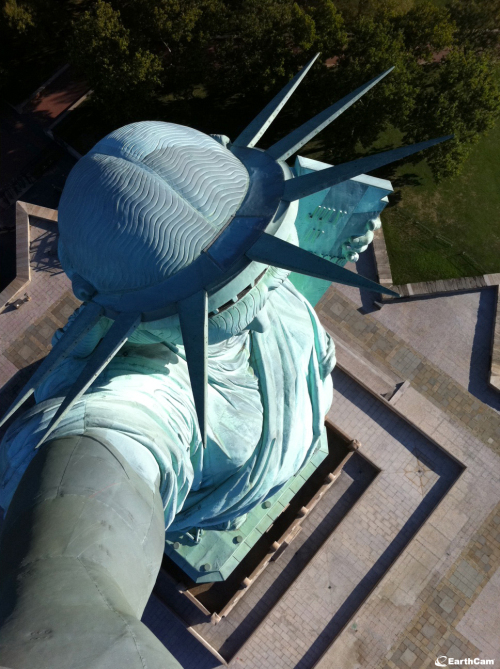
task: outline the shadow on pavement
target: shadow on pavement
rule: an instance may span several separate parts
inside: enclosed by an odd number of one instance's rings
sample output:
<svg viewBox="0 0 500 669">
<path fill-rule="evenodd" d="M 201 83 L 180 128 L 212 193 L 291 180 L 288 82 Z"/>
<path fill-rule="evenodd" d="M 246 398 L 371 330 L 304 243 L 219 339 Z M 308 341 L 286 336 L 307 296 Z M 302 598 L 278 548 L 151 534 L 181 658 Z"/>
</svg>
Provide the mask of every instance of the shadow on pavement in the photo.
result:
<svg viewBox="0 0 500 669">
<path fill-rule="evenodd" d="M 496 301 L 496 289 L 483 289 L 480 294 L 478 313 L 472 348 L 470 364 L 468 391 L 478 399 L 497 411 L 500 411 L 500 393 L 490 388 L 488 384 L 490 368 L 491 353 L 495 319 Z"/>
</svg>

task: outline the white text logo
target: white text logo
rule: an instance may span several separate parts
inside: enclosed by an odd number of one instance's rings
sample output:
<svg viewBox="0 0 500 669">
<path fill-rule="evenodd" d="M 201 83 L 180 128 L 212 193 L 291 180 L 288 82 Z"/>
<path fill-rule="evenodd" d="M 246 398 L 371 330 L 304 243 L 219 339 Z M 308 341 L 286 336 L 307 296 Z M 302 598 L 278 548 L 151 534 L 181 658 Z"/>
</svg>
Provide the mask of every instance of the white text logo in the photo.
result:
<svg viewBox="0 0 500 669">
<path fill-rule="evenodd" d="M 450 665 L 493 665 L 495 660 L 491 659 L 469 658 L 461 659 L 457 659 L 441 655 L 435 661 L 435 665 L 439 667 L 446 667 Z"/>
</svg>

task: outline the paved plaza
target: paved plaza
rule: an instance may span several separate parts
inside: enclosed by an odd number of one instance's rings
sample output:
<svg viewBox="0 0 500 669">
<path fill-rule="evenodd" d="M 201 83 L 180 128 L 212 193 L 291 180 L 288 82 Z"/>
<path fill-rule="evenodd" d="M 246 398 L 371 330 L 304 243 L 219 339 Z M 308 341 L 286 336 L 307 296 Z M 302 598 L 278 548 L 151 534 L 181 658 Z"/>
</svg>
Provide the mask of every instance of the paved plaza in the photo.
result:
<svg viewBox="0 0 500 669">
<path fill-rule="evenodd" d="M 379 323 L 407 342 L 424 357 L 437 366 L 473 395 L 496 410 L 500 410 L 500 393 L 488 387 L 488 380 L 496 301 L 496 288 L 486 288 L 481 290 L 398 302 L 386 303 L 380 311 L 374 305 L 375 295 L 366 291 L 360 291 L 354 288 L 338 286 L 338 290 Z M 357 264 L 348 263 L 348 268 L 372 279 L 377 280 L 373 251 L 370 247 L 360 258 Z"/>
<path fill-rule="evenodd" d="M 488 356 L 487 344 L 492 298 L 488 288 L 480 292 L 387 305 L 377 312 L 369 298 L 352 289 L 331 288 L 316 308 L 320 318 L 337 343 L 338 365 L 334 373 L 334 401 L 328 418 L 362 446 L 304 524 L 302 532 L 277 562 L 271 565 L 224 620 L 216 626 L 201 618 L 194 631 L 214 645 L 228 643 L 236 654 L 230 666 L 254 669 L 289 667 L 295 669 L 399 669 L 433 667 L 437 656 L 494 659 L 500 668 L 500 433 L 499 400 L 477 373 Z M 0 315 L 0 396 L 3 408 L 49 349 L 52 332 L 63 324 L 77 304 L 55 255 L 57 224 L 31 220 L 32 281 L 27 292 L 32 299 L 17 310 L 8 307 Z M 222 664 L 152 595 L 143 619 L 187 669 L 214 669 Z"/>
<path fill-rule="evenodd" d="M 80 303 L 71 293 L 71 283 L 60 267 L 57 255 L 57 223 L 30 217 L 30 237 L 31 281 L 26 291 L 27 295 L 31 299 L 22 304 L 18 310 L 12 306 L 5 307 L 0 314 L 0 400 L 2 408 L 7 406 L 33 371 L 35 364 L 46 355 L 50 349 L 52 336 L 55 330 L 64 326 L 69 316 Z"/>
</svg>

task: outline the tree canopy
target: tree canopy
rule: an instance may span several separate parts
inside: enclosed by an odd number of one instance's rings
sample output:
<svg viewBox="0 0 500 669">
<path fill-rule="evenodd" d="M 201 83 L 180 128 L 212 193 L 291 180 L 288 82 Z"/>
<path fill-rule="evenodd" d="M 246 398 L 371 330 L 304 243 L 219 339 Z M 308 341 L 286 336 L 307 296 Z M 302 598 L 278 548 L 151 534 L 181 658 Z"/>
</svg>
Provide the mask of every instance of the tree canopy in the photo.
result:
<svg viewBox="0 0 500 669">
<path fill-rule="evenodd" d="M 405 142 L 419 141 L 453 133 L 454 139 L 428 152 L 428 161 L 436 177 L 449 176 L 459 171 L 474 142 L 494 124 L 500 113 L 500 98 L 496 49 L 490 41 L 477 50 L 464 43 L 461 33 L 451 18 L 450 8 L 438 8 L 429 0 L 421 0 L 403 15 L 388 3 L 366 2 L 365 11 L 351 21 L 349 40 L 336 65 L 324 78 L 323 90 L 334 88 L 343 94 L 391 66 L 395 66 L 394 72 L 343 116 L 325 136 L 325 142 L 330 148 L 330 157 L 339 156 L 346 160 L 357 149 L 368 149 L 383 130 L 391 126 L 403 132 Z M 327 96 L 323 95 L 323 106 Z"/>
<path fill-rule="evenodd" d="M 0 38 L 0 84 L 7 93 L 16 81 L 7 56 L 19 67 L 50 56 L 61 64 L 68 59 L 93 88 L 92 104 L 110 124 L 117 125 L 141 118 L 174 118 L 206 129 L 216 118 L 215 132 L 223 131 L 229 113 L 229 131 L 237 133 L 289 78 L 318 50 L 323 54 L 269 134 L 269 138 L 312 116 L 392 65 L 395 71 L 334 123 L 321 137 L 323 154 L 336 162 L 367 151 L 386 128 L 397 127 L 406 143 L 453 132 L 455 139 L 429 152 L 429 162 L 438 177 L 458 172 L 474 142 L 492 126 L 500 113 L 499 70 L 500 0 L 449 0 L 445 7 L 427 0 L 71 0 L 62 4 L 56 0 L 3 0 Z"/>
<path fill-rule="evenodd" d="M 111 4 L 103 0 L 98 0 L 94 7 L 83 14 L 75 24 L 69 50 L 71 62 L 84 73 L 93 89 L 94 103 L 118 122 L 121 118 L 138 119 L 147 112 L 161 83 L 162 64 L 159 56 L 139 46 L 134 46 L 130 30 L 123 25 L 119 11 L 114 9 Z"/>
</svg>

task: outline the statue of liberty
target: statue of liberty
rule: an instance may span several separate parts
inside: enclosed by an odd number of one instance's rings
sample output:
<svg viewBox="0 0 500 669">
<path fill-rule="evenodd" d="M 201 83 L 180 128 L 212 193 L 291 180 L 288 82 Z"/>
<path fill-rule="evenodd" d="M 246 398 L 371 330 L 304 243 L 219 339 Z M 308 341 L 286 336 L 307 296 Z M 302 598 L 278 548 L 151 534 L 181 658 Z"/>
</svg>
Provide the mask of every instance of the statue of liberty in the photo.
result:
<svg viewBox="0 0 500 669">
<path fill-rule="evenodd" d="M 19 669 L 178 667 L 178 663 L 140 621 L 161 564 L 166 529 L 214 528 L 227 531 L 240 526 L 249 511 L 270 497 L 307 463 L 325 438 L 324 419 L 332 400 L 331 372 L 335 363 L 334 347 L 304 295 L 287 277 L 291 272 L 383 292 L 392 292 L 342 267 L 371 241 L 381 204 L 367 206 L 358 176 L 443 140 L 434 140 L 331 167 L 292 169 L 285 161 L 388 73 L 376 78 L 264 151 L 254 147 L 312 65 L 314 58 L 234 141 L 165 122 L 138 122 L 110 133 L 75 165 L 66 183 L 59 208 L 59 256 L 82 305 L 54 337 L 53 348 L 4 418 L 8 417 L 35 391 L 36 404 L 9 427 L 0 449 L 0 503 L 7 511 L 0 552 L 0 664 Z M 299 204 L 311 208 L 316 197 L 331 218 L 327 234 L 314 241 L 298 225 Z M 336 185 L 343 189 L 342 221 L 325 200 Z"/>
</svg>

